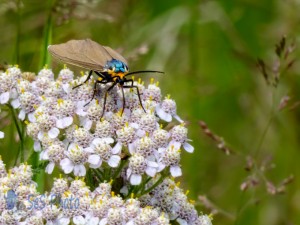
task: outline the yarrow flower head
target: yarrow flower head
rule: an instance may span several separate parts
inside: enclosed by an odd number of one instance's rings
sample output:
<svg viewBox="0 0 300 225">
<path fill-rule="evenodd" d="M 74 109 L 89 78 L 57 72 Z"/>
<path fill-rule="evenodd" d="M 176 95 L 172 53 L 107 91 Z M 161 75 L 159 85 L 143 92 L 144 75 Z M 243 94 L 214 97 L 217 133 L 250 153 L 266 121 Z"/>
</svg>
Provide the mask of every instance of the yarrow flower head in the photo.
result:
<svg viewBox="0 0 300 225">
<path fill-rule="evenodd" d="M 46 173 L 52 174 L 55 169 L 63 173 L 68 179 L 62 178 L 56 179 L 48 197 L 42 202 L 46 203 L 29 212 L 24 212 L 24 216 L 13 216 L 5 209 L 2 213 L 0 219 L 4 224 L 8 221 L 25 223 L 44 224 L 113 224 L 136 225 L 140 224 L 159 225 L 169 224 L 172 219 L 183 225 L 202 224 L 208 224 L 206 217 L 199 217 L 194 207 L 182 192 L 168 177 L 174 178 L 182 175 L 180 162 L 183 149 L 191 154 L 195 148 L 189 143 L 188 132 L 184 122 L 177 114 L 176 102 L 168 96 L 162 100 L 162 95 L 158 83 L 152 79 L 147 87 L 141 80 L 133 82 L 138 88 L 139 92 L 134 88 L 124 88 L 117 86 L 111 89 L 109 84 L 101 84 L 94 86 L 94 82 L 90 81 L 83 83 L 87 79 L 87 74 L 74 79 L 74 73 L 66 67 L 60 71 L 56 80 L 52 69 L 44 68 L 36 75 L 21 72 L 18 67 L 11 67 L 4 73 L 0 73 L 0 79 L 6 81 L 0 85 L 0 104 L 9 104 L 18 112 L 18 116 L 26 125 L 26 133 L 34 140 L 34 149 L 39 155 Z M 0 186 L 5 194 L 11 189 L 18 197 L 23 204 L 28 206 L 32 202 L 26 202 L 26 196 L 30 194 L 32 199 L 39 197 L 35 183 L 30 179 L 33 173 L 31 167 L 24 164 L 12 169 L 8 174 L 0 162 Z M 0 209 L 6 201 L 0 198 Z M 77 207 L 69 207 L 78 199 Z M 86 177 L 84 180 L 77 177 Z M 78 84 L 83 84 L 74 89 Z"/>
<path fill-rule="evenodd" d="M 50 191 L 46 194 L 41 194 L 36 190 L 37 186 L 32 180 L 32 170 L 30 166 L 22 163 L 19 167 L 14 167 L 11 172 L 3 171 L 0 180 L 1 193 L 0 200 L 0 223 L 3 224 L 57 224 L 61 225 L 74 224 L 78 225 L 85 224 L 89 225 L 100 224 L 122 224 L 133 225 L 137 224 L 164 225 L 170 224 L 171 216 L 177 216 L 177 221 L 183 224 L 179 221 L 187 221 L 187 224 L 199 224 L 204 225 L 208 224 L 209 218 L 202 216 L 193 218 L 193 223 L 191 223 L 192 217 L 187 216 L 189 212 L 185 215 L 182 211 L 188 204 L 185 197 L 179 201 L 174 209 L 165 210 L 165 204 L 160 205 L 153 205 L 143 206 L 142 202 L 132 195 L 125 199 L 113 192 L 111 183 L 101 182 L 92 192 L 83 180 L 77 178 L 72 180 L 61 178 L 56 178 Z M 177 187 L 174 194 L 170 188 L 173 182 L 169 181 L 159 186 L 150 193 L 157 203 L 157 198 L 162 191 L 171 195 L 181 194 Z M 1 167 L 4 163 L 0 160 L 0 170 L 6 170 Z M 194 213 L 195 208 L 187 209 Z M 182 213 L 185 217 L 179 217 Z"/>
<path fill-rule="evenodd" d="M 73 80 L 74 73 L 66 67 L 60 71 L 56 80 L 52 71 L 46 67 L 39 72 L 37 76 L 27 80 L 29 76 L 22 76 L 20 69 L 13 67 L 1 75 L 12 77 L 6 87 L 0 88 L 5 96 L 9 93 L 9 96 L 13 98 L 15 108 L 19 110 L 19 118 L 23 120 L 28 118 L 27 127 L 27 134 L 31 136 L 35 142 L 34 149 L 41 152 L 40 160 L 50 161 L 45 170 L 50 174 L 57 165 L 67 174 L 72 173 L 76 176 L 85 176 L 88 168 L 97 168 L 101 170 L 105 167 L 117 168 L 123 159 L 129 161 L 128 168 L 123 168 L 127 175 L 122 178 L 136 185 L 140 184 L 142 175 L 154 176 L 169 166 L 172 176 L 180 176 L 179 170 L 181 149 L 182 146 L 188 152 L 193 152 L 193 147 L 188 143 L 187 130 L 183 123 L 175 126 L 171 129 L 166 125 L 159 125 L 171 121 L 173 117 L 179 121 L 176 111 L 176 102 L 168 97 L 161 101 L 161 91 L 157 83 L 152 79 L 147 88 L 141 81 L 134 83 L 139 87 L 142 103 L 146 111 L 141 107 L 138 96 L 135 89 L 124 89 L 125 99 L 120 88 L 116 86 L 108 93 L 104 94 L 109 86 L 100 84 L 92 101 L 93 84 L 88 82 L 75 89 L 71 87 L 85 80 L 87 75 L 80 77 L 77 81 Z M 124 112 L 122 115 L 123 100 L 125 100 Z M 105 95 L 107 96 L 105 107 L 103 100 Z M 137 175 L 139 179 L 134 179 Z M 105 110 L 103 115 L 104 106 Z"/>
</svg>

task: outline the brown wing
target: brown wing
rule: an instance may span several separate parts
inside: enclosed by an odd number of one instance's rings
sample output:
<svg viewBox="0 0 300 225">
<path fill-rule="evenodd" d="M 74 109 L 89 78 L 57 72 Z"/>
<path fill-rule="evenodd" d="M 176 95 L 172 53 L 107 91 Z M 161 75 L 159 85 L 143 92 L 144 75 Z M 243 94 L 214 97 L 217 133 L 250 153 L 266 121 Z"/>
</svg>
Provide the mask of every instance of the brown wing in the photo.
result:
<svg viewBox="0 0 300 225">
<path fill-rule="evenodd" d="M 48 50 L 52 56 L 58 59 L 67 64 L 73 65 L 87 69 L 97 71 L 101 71 L 107 62 L 113 58 L 118 57 L 117 59 L 125 62 L 123 57 L 109 47 L 105 47 L 89 39 L 83 40 L 72 40 L 62 44 L 54 45 L 49 45 Z"/>
<path fill-rule="evenodd" d="M 113 58 L 123 62 L 127 65 L 128 65 L 126 59 L 124 57 L 114 50 L 107 46 L 103 46 L 112 57 Z"/>
</svg>

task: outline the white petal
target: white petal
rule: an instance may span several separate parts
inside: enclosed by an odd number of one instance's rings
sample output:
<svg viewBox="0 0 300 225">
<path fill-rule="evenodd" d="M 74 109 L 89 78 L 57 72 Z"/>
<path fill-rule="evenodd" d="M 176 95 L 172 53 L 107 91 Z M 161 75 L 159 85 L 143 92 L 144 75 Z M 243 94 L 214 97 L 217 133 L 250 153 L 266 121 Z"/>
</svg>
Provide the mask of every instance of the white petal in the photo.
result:
<svg viewBox="0 0 300 225">
<path fill-rule="evenodd" d="M 64 129 L 69 126 L 73 123 L 73 117 L 65 117 L 61 119 L 58 119 L 56 122 L 56 126 L 61 129 Z"/>
<path fill-rule="evenodd" d="M 157 172 L 161 172 L 164 168 L 165 170 L 166 165 L 161 163 L 159 163 L 159 165 L 157 169 Z"/>
<path fill-rule="evenodd" d="M 105 218 L 101 219 L 101 221 L 99 223 L 99 225 L 106 225 L 107 223 L 107 218 Z"/>
<path fill-rule="evenodd" d="M 73 219 L 74 224 L 78 225 L 82 225 L 85 224 L 85 218 L 84 220 L 83 216 L 74 216 Z"/>
<path fill-rule="evenodd" d="M 131 114 L 131 110 L 127 108 L 124 109 L 124 114 L 125 116 L 129 116 Z M 122 106 L 123 108 L 123 105 Z"/>
<path fill-rule="evenodd" d="M 171 114 L 166 113 L 165 111 L 161 109 L 159 105 L 156 107 L 156 112 L 159 117 L 163 120 L 167 122 L 171 122 L 172 121 L 172 117 Z"/>
<path fill-rule="evenodd" d="M 146 171 L 146 174 L 152 177 L 154 177 L 157 171 L 155 168 L 151 167 L 147 167 L 145 173 Z"/>
<path fill-rule="evenodd" d="M 91 164 L 97 165 L 98 164 L 100 160 L 100 156 L 98 155 L 92 154 L 94 155 L 90 155 L 88 158 L 88 162 Z"/>
<path fill-rule="evenodd" d="M 85 176 L 86 174 L 86 169 L 84 165 L 80 164 L 81 165 L 75 165 L 74 168 L 74 175 L 77 176 Z"/>
<path fill-rule="evenodd" d="M 129 167 L 126 172 L 127 179 L 129 179 L 130 175 L 131 175 L 132 171 Z"/>
<path fill-rule="evenodd" d="M 180 142 L 172 141 L 170 142 L 168 147 L 170 148 L 172 146 L 175 150 L 179 150 L 181 146 L 181 143 Z"/>
<path fill-rule="evenodd" d="M 41 151 L 42 147 L 41 149 L 41 145 L 39 141 L 34 141 L 34 151 L 38 152 Z"/>
<path fill-rule="evenodd" d="M 48 221 L 47 220 L 46 225 L 57 225 L 57 223 L 53 223 L 52 221 Z"/>
<path fill-rule="evenodd" d="M 110 144 L 114 143 L 114 139 L 109 137 L 105 138 L 101 138 L 103 139 L 104 142 L 105 140 L 105 143 Z"/>
<path fill-rule="evenodd" d="M 75 148 L 79 147 L 80 148 L 76 143 L 72 142 L 68 147 L 68 151 L 69 151 Z"/>
<path fill-rule="evenodd" d="M 177 115 L 172 116 L 179 122 L 181 123 L 185 122 Z"/>
<path fill-rule="evenodd" d="M 61 128 L 59 129 L 64 129 L 63 126 L 63 120 L 61 119 L 57 119 L 56 123 L 56 127 Z"/>
<path fill-rule="evenodd" d="M 180 218 L 176 219 L 176 221 L 181 225 L 188 225 L 188 223 L 184 220 Z"/>
<path fill-rule="evenodd" d="M 128 187 L 126 185 L 124 186 L 120 189 L 120 193 L 124 194 L 125 195 L 129 194 L 128 193 Z"/>
<path fill-rule="evenodd" d="M 80 116 L 86 116 L 87 114 L 88 113 L 83 110 L 85 109 L 79 108 L 78 110 L 78 107 L 75 111 L 76 114 Z"/>
<path fill-rule="evenodd" d="M 148 160 L 147 163 L 148 166 L 153 167 L 158 167 L 158 164 L 156 162 Z"/>
<path fill-rule="evenodd" d="M 122 148 L 122 144 L 119 142 L 115 143 L 117 144 L 112 148 L 112 153 L 115 154 L 119 154 L 120 153 Z"/>
<path fill-rule="evenodd" d="M 186 141 L 183 145 L 183 147 L 187 152 L 192 153 L 194 152 L 194 147 L 188 143 Z"/>
<path fill-rule="evenodd" d="M 89 164 L 89 167 L 95 169 L 99 168 L 101 166 L 102 162 L 102 160 L 100 160 L 98 164 Z"/>
<path fill-rule="evenodd" d="M 140 126 L 136 123 L 130 123 L 129 126 L 134 127 L 132 128 L 138 129 L 139 127 Z"/>
<path fill-rule="evenodd" d="M 93 121 L 92 121 L 88 119 L 86 119 L 85 121 L 84 119 L 83 126 L 86 130 L 90 130 L 93 124 Z"/>
<path fill-rule="evenodd" d="M 72 90 L 69 84 L 70 83 L 66 83 L 62 85 L 63 90 L 67 93 L 68 93 Z"/>
<path fill-rule="evenodd" d="M 113 157 L 112 155 L 108 161 L 109 166 L 114 168 L 118 166 L 121 159 L 120 156 L 116 155 L 113 155 Z"/>
<path fill-rule="evenodd" d="M 68 225 L 70 223 L 70 219 L 65 217 L 61 217 L 63 218 L 60 218 L 58 223 L 54 225 Z"/>
<path fill-rule="evenodd" d="M 68 158 L 66 158 L 60 161 L 60 165 L 66 174 L 68 174 L 72 172 L 74 167 L 74 165 L 72 161 Z"/>
<path fill-rule="evenodd" d="M 42 151 L 40 154 L 40 160 L 49 160 L 49 156 L 47 152 L 48 151 Z"/>
<path fill-rule="evenodd" d="M 54 162 L 50 162 L 46 167 L 45 171 L 47 172 L 45 173 L 52 174 L 55 164 Z"/>
<path fill-rule="evenodd" d="M 25 111 L 23 109 L 21 110 L 20 111 L 18 117 L 20 120 L 24 120 L 26 115 Z"/>
<path fill-rule="evenodd" d="M 182 175 L 182 172 L 180 167 L 178 166 L 171 166 L 170 168 L 170 172 L 173 177 L 178 177 Z"/>
<path fill-rule="evenodd" d="M 144 137 L 146 134 L 146 132 L 140 129 L 138 131 L 137 129 L 136 135 L 139 137 Z"/>
<path fill-rule="evenodd" d="M 10 92 L 5 92 L 1 94 L 0 97 L 0 103 L 2 104 L 6 104 L 9 100 L 9 96 Z"/>
<path fill-rule="evenodd" d="M 73 117 L 64 117 L 63 119 L 63 123 L 65 128 L 69 126 L 73 123 Z"/>
<path fill-rule="evenodd" d="M 90 219 L 89 220 L 87 224 L 88 225 L 95 225 L 99 224 L 99 218 L 97 217 L 93 217 Z"/>
<path fill-rule="evenodd" d="M 15 109 L 20 107 L 20 102 L 18 98 L 16 99 L 15 99 L 11 101 L 11 105 L 12 105 L 14 109 L 15 107 Z"/>
<path fill-rule="evenodd" d="M 104 141 L 100 138 L 95 138 L 92 142 L 92 144 L 96 146 L 96 145 L 104 143 L 102 142 Z"/>
<path fill-rule="evenodd" d="M 14 99 L 18 97 L 19 95 L 16 89 L 14 88 L 10 90 L 10 98 Z"/>
<path fill-rule="evenodd" d="M 103 116 L 103 118 L 104 118 L 108 121 L 110 121 L 112 117 L 114 114 L 113 112 L 109 111 L 110 112 L 105 112 Z"/>
<path fill-rule="evenodd" d="M 86 116 L 87 112 L 84 111 L 84 109 L 85 101 L 79 101 L 78 103 L 77 101 L 76 110 L 75 109 L 76 114 L 78 114 L 80 116 Z"/>
<path fill-rule="evenodd" d="M 3 139 L 4 137 L 4 132 L 0 131 L 0 139 Z"/>
<path fill-rule="evenodd" d="M 60 132 L 58 128 L 54 127 L 52 128 L 48 131 L 49 138 L 50 137 L 52 139 L 56 138 L 59 134 Z"/>
<path fill-rule="evenodd" d="M 158 153 L 163 154 L 166 150 L 166 148 L 158 148 Z"/>
<path fill-rule="evenodd" d="M 83 151 L 90 153 L 94 153 L 94 148 L 90 147 L 86 147 L 88 148 L 84 148 Z"/>
<path fill-rule="evenodd" d="M 130 153 L 131 154 L 135 153 L 136 146 L 135 143 L 129 143 L 128 145 L 128 149 Z"/>
<path fill-rule="evenodd" d="M 130 177 L 130 183 L 133 185 L 139 185 L 140 184 L 142 180 L 142 176 L 138 174 L 132 174 Z"/>
<path fill-rule="evenodd" d="M 44 136 L 44 132 L 40 131 L 39 132 L 38 134 L 38 138 L 41 142 Z"/>
<path fill-rule="evenodd" d="M 36 118 L 34 114 L 35 113 L 29 113 L 28 116 L 29 121 L 32 123 L 36 122 Z"/>
</svg>

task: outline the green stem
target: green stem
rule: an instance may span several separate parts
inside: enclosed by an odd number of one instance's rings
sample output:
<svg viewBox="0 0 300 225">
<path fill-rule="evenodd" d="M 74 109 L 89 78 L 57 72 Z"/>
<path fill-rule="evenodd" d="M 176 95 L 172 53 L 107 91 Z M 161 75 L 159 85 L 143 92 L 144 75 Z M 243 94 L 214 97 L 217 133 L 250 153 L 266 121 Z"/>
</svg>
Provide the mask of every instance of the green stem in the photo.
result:
<svg viewBox="0 0 300 225">
<path fill-rule="evenodd" d="M 262 145 L 268 132 L 274 118 L 275 110 L 275 105 L 276 93 L 276 89 L 272 89 L 272 101 L 271 110 L 268 122 L 267 123 L 265 128 L 261 137 L 254 153 L 254 158 L 257 158 L 258 155 Z"/>
<path fill-rule="evenodd" d="M 20 144 L 16 159 L 15 160 L 15 164 L 14 162 L 15 166 L 20 155 L 20 162 L 24 162 L 24 134 L 23 129 L 20 128 L 17 117 L 16 116 L 15 111 L 12 107 L 12 106 L 9 105 L 9 107 L 11 111 L 13 119 L 14 122 L 17 130 L 20 141 Z"/>
<path fill-rule="evenodd" d="M 149 178 L 145 179 L 147 178 L 144 177 L 142 182 L 141 185 L 138 186 L 136 192 L 137 197 L 139 195 L 139 191 L 142 195 L 144 189 L 147 182 L 149 182 Z M 151 181 L 151 178 L 150 179 Z"/>
<path fill-rule="evenodd" d="M 98 177 L 101 182 L 103 179 L 103 174 L 102 173 L 99 169 L 95 169 L 93 170 L 97 177 L 97 179 Z"/>
<path fill-rule="evenodd" d="M 51 63 L 50 62 L 50 58 L 48 54 L 47 49 L 49 45 L 52 41 L 52 33 L 53 25 L 52 12 L 52 8 L 54 4 L 54 2 L 53 0 L 49 0 L 48 3 L 48 12 L 47 21 L 44 30 L 43 41 L 42 50 L 42 54 L 40 62 L 40 68 L 41 68 L 47 64 Z"/>
<path fill-rule="evenodd" d="M 94 181 L 93 183 L 93 178 L 92 171 L 90 168 L 87 172 L 86 177 L 87 185 L 90 186 L 91 189 L 93 190 L 95 186 Z"/>
<path fill-rule="evenodd" d="M 22 132 L 19 126 L 18 121 L 16 117 L 16 115 L 14 109 L 10 106 L 9 105 L 10 110 L 11 110 L 14 122 L 16 126 L 19 137 L 22 142 L 23 140 Z"/>
<path fill-rule="evenodd" d="M 127 196 L 124 198 L 126 199 L 131 196 L 132 193 L 134 193 L 134 190 L 135 186 L 130 186 L 130 188 L 129 188 Z"/>
<path fill-rule="evenodd" d="M 161 176 L 156 182 L 156 183 L 149 188 L 143 192 L 141 192 L 141 194 L 136 197 L 141 197 L 141 196 L 149 193 L 150 192 L 160 184 L 162 183 L 164 179 L 168 176 L 168 174 L 165 170 L 161 175 Z"/>
<path fill-rule="evenodd" d="M 20 42 L 21 26 L 21 9 L 20 4 L 21 6 L 21 0 L 17 0 L 17 23 L 16 27 L 17 25 L 16 36 L 16 40 L 15 49 L 14 58 L 13 62 L 16 64 L 19 64 L 20 62 Z"/>
<path fill-rule="evenodd" d="M 122 160 L 119 167 L 118 168 L 115 172 L 112 177 L 113 180 L 117 178 L 121 171 L 128 162 L 128 160 Z"/>
</svg>

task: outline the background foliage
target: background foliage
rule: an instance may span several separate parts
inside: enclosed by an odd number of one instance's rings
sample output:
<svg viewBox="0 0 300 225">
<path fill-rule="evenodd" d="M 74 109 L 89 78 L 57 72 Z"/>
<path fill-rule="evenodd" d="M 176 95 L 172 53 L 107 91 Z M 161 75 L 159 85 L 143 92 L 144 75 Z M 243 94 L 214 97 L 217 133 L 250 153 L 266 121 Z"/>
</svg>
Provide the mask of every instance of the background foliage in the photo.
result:
<svg viewBox="0 0 300 225">
<path fill-rule="evenodd" d="M 48 44 L 65 42 L 71 39 L 80 39 L 89 38 L 118 50 L 129 60 L 131 70 L 152 69 L 165 71 L 166 75 L 154 77 L 159 80 L 165 95 L 169 94 L 176 100 L 179 114 L 187 121 L 191 138 L 196 149 L 194 154 L 184 154 L 182 185 L 190 191 L 190 196 L 202 211 L 216 213 L 213 224 L 265 224 L 300 224 L 300 182 L 298 178 L 300 174 L 299 111 L 298 103 L 300 96 L 298 86 L 300 82 L 299 52 L 297 49 L 286 58 L 282 53 L 278 59 L 275 53 L 275 45 L 285 36 L 287 37 L 284 52 L 299 44 L 300 26 L 299 1 L 295 0 L 278 1 L 274 0 L 206 1 L 169 1 L 147 0 L 94 1 L 74 0 L 51 1 L 25 0 L 8 1 L 0 0 L 0 7 L 0 63 L 4 67 L 8 64 L 19 64 L 22 70 L 36 72 L 51 60 L 46 51 Z M 2 108 L 0 130 L 5 131 L 6 138 L 0 142 L 0 153 L 8 167 L 14 165 L 12 160 L 18 149 L 17 135 L 7 108 Z M 268 77 L 264 78 L 257 66 L 257 58 L 263 59 Z M 224 139 L 220 139 L 206 130 L 206 135 L 199 125 L 199 121 L 205 121 L 209 129 Z M 282 67 L 276 70 L 279 60 L 286 65 L 295 59 L 293 64 L 287 71 Z M 279 80 L 277 87 L 267 84 L 266 80 L 275 80 L 278 76 Z M 53 68 L 57 70 L 63 67 L 54 62 Z M 146 75 L 144 80 L 148 82 Z"/>
</svg>

